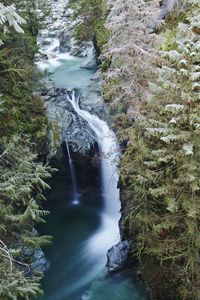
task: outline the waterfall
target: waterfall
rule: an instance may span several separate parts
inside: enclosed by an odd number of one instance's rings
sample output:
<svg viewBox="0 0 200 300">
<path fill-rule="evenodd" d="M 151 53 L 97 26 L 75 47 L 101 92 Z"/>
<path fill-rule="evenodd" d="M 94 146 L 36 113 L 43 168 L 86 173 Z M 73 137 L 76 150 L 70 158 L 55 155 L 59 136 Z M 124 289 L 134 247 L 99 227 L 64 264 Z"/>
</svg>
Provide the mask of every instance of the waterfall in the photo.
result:
<svg viewBox="0 0 200 300">
<path fill-rule="evenodd" d="M 101 120 L 95 115 L 90 114 L 88 111 L 82 110 L 79 106 L 79 97 L 75 97 L 75 91 L 67 98 L 71 103 L 75 111 L 87 122 L 90 127 L 94 132 L 96 136 L 99 147 L 101 159 L 101 176 L 102 194 L 104 202 L 104 210 L 102 214 L 102 225 L 100 229 L 92 239 L 90 242 L 93 253 L 97 253 L 105 255 L 106 251 L 112 246 L 119 241 L 120 238 L 118 222 L 120 218 L 120 207 L 121 209 L 119 194 L 119 190 L 117 185 L 119 177 L 118 174 L 118 169 L 119 157 L 120 153 L 119 148 L 116 137 L 113 131 L 110 129 L 105 121 Z"/>
<path fill-rule="evenodd" d="M 77 186 L 75 172 L 74 166 L 73 162 L 71 158 L 71 155 L 68 142 L 69 141 L 65 140 L 68 156 L 69 165 L 72 182 L 73 192 L 73 197 L 72 204 L 74 205 L 78 205 L 79 203 L 79 196 Z"/>
</svg>

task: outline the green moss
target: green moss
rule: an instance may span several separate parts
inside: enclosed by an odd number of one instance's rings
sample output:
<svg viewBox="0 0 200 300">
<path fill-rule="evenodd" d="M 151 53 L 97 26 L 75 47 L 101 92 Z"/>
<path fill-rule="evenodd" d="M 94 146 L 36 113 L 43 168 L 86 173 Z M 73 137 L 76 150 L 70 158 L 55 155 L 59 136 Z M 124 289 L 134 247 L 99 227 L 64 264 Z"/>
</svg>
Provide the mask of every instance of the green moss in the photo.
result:
<svg viewBox="0 0 200 300">
<path fill-rule="evenodd" d="M 167 28 L 163 34 L 162 32 L 162 36 L 161 43 L 158 44 L 157 49 L 163 51 L 168 51 L 177 49 L 176 38 L 176 31 L 177 33 L 176 29 L 172 30 L 168 29 Z"/>
<path fill-rule="evenodd" d="M 57 147 L 60 143 L 61 142 L 60 138 L 60 134 L 61 130 L 57 123 L 56 124 L 55 122 L 51 124 L 51 128 L 53 133 L 53 137 L 54 147 Z"/>
<path fill-rule="evenodd" d="M 166 19 L 166 21 L 164 25 L 161 29 L 160 34 L 161 39 L 159 41 L 156 48 L 159 50 L 165 51 L 176 50 L 177 48 L 176 40 L 176 36 L 178 32 L 178 26 L 181 22 L 187 24 L 188 22 L 187 18 L 191 11 L 191 8 L 189 7 L 183 12 L 181 12 L 178 10 L 173 11 Z"/>
<path fill-rule="evenodd" d="M 104 25 L 105 21 L 105 19 L 104 18 L 100 18 L 96 23 L 94 27 L 95 36 L 96 40 L 97 48 L 101 50 L 103 47 L 107 42 L 110 34 L 108 30 L 106 29 Z"/>
<path fill-rule="evenodd" d="M 108 58 L 104 60 L 101 65 L 101 70 L 102 72 L 106 72 L 110 66 L 112 60 L 110 59 L 112 58 Z"/>
</svg>

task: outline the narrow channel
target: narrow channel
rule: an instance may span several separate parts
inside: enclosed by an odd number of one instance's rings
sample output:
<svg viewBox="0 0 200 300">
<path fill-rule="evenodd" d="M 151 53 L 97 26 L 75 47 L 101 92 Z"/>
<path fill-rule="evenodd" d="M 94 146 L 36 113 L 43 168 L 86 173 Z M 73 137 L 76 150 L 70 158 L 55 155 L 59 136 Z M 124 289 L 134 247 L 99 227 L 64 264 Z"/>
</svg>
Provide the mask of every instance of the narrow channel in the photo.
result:
<svg viewBox="0 0 200 300">
<path fill-rule="evenodd" d="M 71 154 L 71 147 L 66 138 L 65 143 L 65 154 L 62 164 L 62 172 L 56 173 L 50 183 L 52 189 L 48 194 L 45 208 L 50 211 L 50 215 L 46 218 L 47 222 L 40 227 L 40 233 L 54 236 L 53 244 L 44 249 L 49 265 L 43 280 L 44 294 L 38 300 L 147 300 L 144 289 L 133 278 L 132 270 L 128 270 L 109 275 L 105 267 L 107 250 L 120 240 L 118 223 L 120 216 L 120 207 L 119 190 L 117 186 L 118 180 L 118 163 L 120 150 L 114 133 L 105 122 L 98 117 L 80 107 L 79 98 L 74 89 L 84 89 L 95 70 L 85 70 L 81 68 L 82 58 L 72 56 L 67 52 L 63 53 L 59 52 L 59 42 L 57 38 L 52 38 L 51 44 L 44 46 L 41 50 L 49 58 L 44 62 L 37 62 L 39 69 L 50 71 L 56 87 L 71 90 L 66 100 L 70 103 L 75 113 L 85 120 L 95 136 L 98 144 L 100 156 L 99 172 L 100 178 L 98 187 L 92 170 L 83 164 L 81 168 L 74 163 Z"/>
</svg>

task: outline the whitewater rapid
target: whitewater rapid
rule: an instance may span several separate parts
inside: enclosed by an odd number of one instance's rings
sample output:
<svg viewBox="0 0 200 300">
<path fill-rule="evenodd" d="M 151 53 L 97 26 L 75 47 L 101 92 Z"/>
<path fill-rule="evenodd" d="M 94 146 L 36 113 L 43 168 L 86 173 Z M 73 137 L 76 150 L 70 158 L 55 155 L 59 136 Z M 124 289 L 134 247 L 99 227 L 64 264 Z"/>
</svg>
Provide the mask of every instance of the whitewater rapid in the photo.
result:
<svg viewBox="0 0 200 300">
<path fill-rule="evenodd" d="M 118 186 L 119 175 L 118 172 L 118 167 L 120 152 L 119 146 L 115 134 L 109 127 L 106 122 L 100 119 L 95 115 L 91 114 L 87 111 L 80 108 L 79 103 L 79 97 L 76 97 L 75 92 L 72 92 L 68 99 L 72 105 L 77 114 L 83 118 L 94 132 L 99 147 L 101 166 L 100 170 L 101 174 L 101 188 L 104 204 L 104 208 L 101 216 L 102 222 L 98 231 L 86 242 L 87 248 L 92 255 L 101 257 L 101 261 L 105 266 L 106 260 L 106 253 L 108 249 L 120 241 L 119 224 L 121 204 L 120 203 L 120 194 Z"/>
</svg>

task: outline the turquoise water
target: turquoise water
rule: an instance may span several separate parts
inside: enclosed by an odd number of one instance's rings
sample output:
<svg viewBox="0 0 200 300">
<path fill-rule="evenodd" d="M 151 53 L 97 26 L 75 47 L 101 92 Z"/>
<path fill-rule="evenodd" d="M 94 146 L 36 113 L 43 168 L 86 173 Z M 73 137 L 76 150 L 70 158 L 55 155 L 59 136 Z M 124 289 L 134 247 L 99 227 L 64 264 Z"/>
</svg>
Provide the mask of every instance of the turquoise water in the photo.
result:
<svg viewBox="0 0 200 300">
<path fill-rule="evenodd" d="M 147 299 L 141 286 L 140 286 L 136 283 L 133 281 L 132 276 L 128 271 L 126 271 L 110 276 L 105 277 L 105 274 L 101 276 L 96 280 L 92 283 L 90 289 L 85 295 L 88 295 L 88 299 L 95 300 L 112 300 L 110 299 L 119 300 L 145 300 Z"/>
<path fill-rule="evenodd" d="M 46 207 L 51 213 L 46 219 L 48 222 L 40 227 L 40 233 L 54 235 L 53 244 L 44 249 L 46 257 L 50 264 L 42 283 L 44 291 L 44 295 L 38 298 L 38 300 L 125 300 L 148 300 L 141 286 L 133 280 L 133 276 L 129 271 L 123 272 L 113 275 L 108 275 L 101 261 L 96 260 L 96 256 L 92 256 L 87 247 L 88 242 L 101 225 L 102 202 L 101 195 L 96 187 L 92 185 L 88 174 L 88 178 L 81 183 L 79 179 L 79 186 L 81 194 L 80 198 L 81 202 L 81 206 L 70 206 L 73 195 L 72 187 L 68 176 L 55 176 L 50 184 L 52 189 L 47 198 Z"/>
<path fill-rule="evenodd" d="M 41 234 L 53 235 L 54 239 L 52 244 L 44 249 L 45 255 L 49 263 L 49 267 L 42 282 L 42 287 L 44 291 L 44 295 L 40 296 L 37 300 L 147 300 L 144 289 L 135 281 L 132 272 L 127 270 L 113 275 L 108 275 L 105 268 L 106 258 L 106 253 L 102 256 L 102 247 L 103 242 L 95 244 L 93 239 L 102 227 L 103 198 L 100 192 L 100 186 L 97 186 L 94 178 L 94 174 L 84 165 L 75 169 L 78 189 L 80 196 L 80 205 L 71 205 L 73 198 L 73 189 L 69 172 L 69 167 L 67 158 L 63 165 L 66 166 L 65 175 L 56 174 L 50 183 L 51 189 L 48 195 L 45 208 L 50 211 L 50 215 L 47 216 L 46 223 L 41 225 L 39 229 Z M 57 53 L 55 58 L 50 59 L 46 65 L 40 65 L 41 69 L 45 67 L 52 73 L 53 79 L 57 87 L 62 87 L 70 89 L 75 88 L 83 88 L 89 84 L 90 78 L 94 71 L 80 69 L 83 59 L 66 57 L 65 59 Z"/>
<path fill-rule="evenodd" d="M 81 64 L 83 63 L 84 59 L 80 58 L 76 58 L 76 59 L 69 60 L 63 61 L 65 60 L 61 60 L 62 63 L 63 64 L 56 68 L 56 72 L 54 72 L 52 77 L 57 87 L 66 88 L 70 89 L 71 90 L 75 88 L 82 89 L 86 87 L 87 86 L 92 74 L 94 74 L 95 70 L 87 70 L 80 68 Z"/>
<path fill-rule="evenodd" d="M 50 72 L 52 78 L 55 83 L 56 87 L 61 88 L 67 88 L 71 90 L 75 88 L 84 89 L 90 82 L 91 76 L 95 73 L 96 69 L 90 70 L 81 68 L 82 64 L 87 60 L 86 58 L 76 57 L 72 56 L 67 53 L 60 53 L 56 51 L 54 52 L 53 47 L 51 50 L 51 44 L 46 50 L 49 55 L 49 58 L 41 61 L 37 63 L 39 69 L 43 71 L 46 70 Z"/>
</svg>

